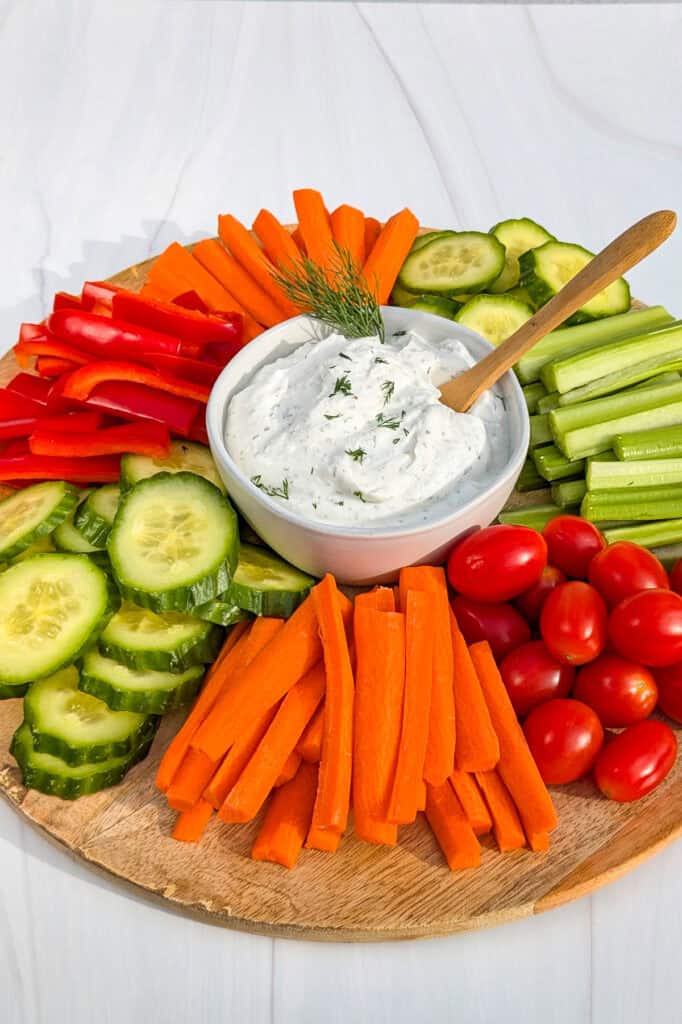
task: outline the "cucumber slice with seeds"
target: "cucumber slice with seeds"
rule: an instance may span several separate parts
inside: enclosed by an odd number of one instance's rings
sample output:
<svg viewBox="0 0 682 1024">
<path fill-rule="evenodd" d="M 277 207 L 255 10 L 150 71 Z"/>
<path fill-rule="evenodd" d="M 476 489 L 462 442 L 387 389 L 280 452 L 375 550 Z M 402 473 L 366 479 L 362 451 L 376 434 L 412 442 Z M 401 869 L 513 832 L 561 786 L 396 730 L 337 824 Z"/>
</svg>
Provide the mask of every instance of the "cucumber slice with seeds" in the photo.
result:
<svg viewBox="0 0 682 1024">
<path fill-rule="evenodd" d="M 299 570 L 267 549 L 242 544 L 233 582 L 227 596 L 243 609 L 258 615 L 288 618 L 305 598 L 316 581 L 313 577 Z"/>
<path fill-rule="evenodd" d="M 417 297 L 417 296 L 403 288 L 396 281 L 391 294 L 391 303 L 394 305 L 405 308 L 410 308 Z"/>
<path fill-rule="evenodd" d="M 52 538 L 57 549 L 65 552 L 83 554 L 90 554 L 104 550 L 104 545 L 98 547 L 87 541 L 74 525 L 74 518 L 78 508 L 92 492 L 92 489 L 85 489 L 80 492 L 77 506 L 63 521 L 52 534 Z"/>
<path fill-rule="evenodd" d="M 400 286 L 416 294 L 431 293 L 453 296 L 463 293 L 482 291 L 489 284 L 498 277 L 504 265 L 505 247 L 493 236 L 478 232 L 453 232 L 446 236 L 436 238 L 408 255 L 400 271 L 399 280 Z"/>
<path fill-rule="evenodd" d="M 27 722 L 22 723 L 15 733 L 9 750 L 15 758 L 21 771 L 24 787 L 69 800 L 94 793 L 119 783 L 133 766 L 146 756 L 155 734 L 156 722 L 151 719 L 140 734 L 138 746 L 132 754 L 92 764 L 69 765 L 61 758 L 37 751 L 34 745 L 31 730 Z"/>
<path fill-rule="evenodd" d="M 12 565 L 20 562 L 39 554 L 51 553 L 56 550 L 53 540 L 54 534 L 50 534 L 41 538 L 12 559 Z"/>
<path fill-rule="evenodd" d="M 482 336 L 494 346 L 498 345 L 512 334 L 535 314 L 532 307 L 506 295 L 478 295 L 469 300 L 456 315 L 454 319 Z"/>
<path fill-rule="evenodd" d="M 551 241 L 531 250 L 520 256 L 521 286 L 527 288 L 537 305 L 544 304 L 593 259 L 594 254 L 579 245 Z M 602 291 L 567 319 L 566 324 L 577 324 L 627 312 L 631 303 L 630 289 L 624 278 L 619 278 Z"/>
<path fill-rule="evenodd" d="M 132 755 L 139 745 L 140 734 L 147 721 L 146 715 L 124 711 L 113 711 L 102 701 L 79 690 L 79 672 L 72 666 L 32 684 L 24 701 L 24 716 L 32 731 L 34 750 L 61 758 L 69 765 L 89 764 Z"/>
<path fill-rule="evenodd" d="M 163 671 L 183 671 L 191 666 L 212 661 L 220 644 L 220 632 L 217 627 L 198 618 L 178 612 L 157 613 L 125 601 L 118 612 L 110 619 L 99 640 L 100 650 L 106 655 L 134 669 L 149 669 Z"/>
<path fill-rule="evenodd" d="M 122 491 L 126 491 L 139 482 L 161 472 L 177 473 L 183 471 L 194 473 L 207 479 L 225 493 L 225 486 L 220 476 L 210 451 L 206 446 L 188 441 L 171 441 L 169 456 L 162 459 L 153 459 L 143 455 L 127 454 L 122 456 L 120 466 L 120 484 Z"/>
<path fill-rule="evenodd" d="M 108 552 L 118 586 L 123 596 L 138 604 L 156 611 L 185 610 L 213 599 L 228 590 L 238 560 L 239 544 L 236 512 L 217 487 L 202 477 L 188 472 L 169 473 L 162 472 L 140 482 L 123 496 L 108 542 Z"/>
<path fill-rule="evenodd" d="M 80 690 L 104 702 L 112 709 L 138 712 L 142 714 L 160 715 L 192 701 L 198 691 L 204 672 L 203 666 L 193 666 L 180 673 L 148 670 L 134 670 L 93 650 L 87 653 L 83 660 L 80 681 Z"/>
<path fill-rule="evenodd" d="M 519 258 L 522 254 L 543 244 L 555 238 L 545 228 L 528 218 L 510 219 L 500 222 L 490 229 L 490 234 L 495 236 L 505 247 L 505 263 L 502 272 L 490 287 L 490 291 L 494 294 L 506 292 L 517 286 L 520 278 Z"/>
<path fill-rule="evenodd" d="M 113 524 L 120 500 L 120 490 L 118 485 L 110 484 L 101 487 L 91 492 L 79 507 L 74 516 L 74 527 L 87 541 L 96 548 L 104 547 Z"/>
<path fill-rule="evenodd" d="M 190 610 L 190 614 L 201 620 L 226 627 L 249 618 L 249 614 L 225 595 L 223 598 L 218 598 Z"/>
<path fill-rule="evenodd" d="M 38 540 L 51 533 L 67 516 L 75 508 L 78 498 L 78 490 L 63 481 L 50 481 L 31 486 L 10 495 L 0 502 L 0 560 L 7 560 L 19 554 Z"/>
<path fill-rule="evenodd" d="M 78 658 L 85 649 L 94 642 L 118 604 L 118 597 L 107 575 L 85 556 L 55 553 L 40 555 L 12 566 L 0 575 L 0 685 L 23 684 L 49 675 Z"/>
<path fill-rule="evenodd" d="M 457 233 L 451 230 L 443 230 L 441 231 L 432 231 L 416 237 L 411 247 L 410 252 L 414 252 L 417 251 L 436 239 L 451 235 Z"/>
<path fill-rule="evenodd" d="M 461 307 L 461 304 L 443 296 L 435 295 L 422 295 L 415 299 L 411 304 L 411 308 L 417 310 L 440 316 L 447 319 L 456 319 L 455 315 Z"/>
</svg>

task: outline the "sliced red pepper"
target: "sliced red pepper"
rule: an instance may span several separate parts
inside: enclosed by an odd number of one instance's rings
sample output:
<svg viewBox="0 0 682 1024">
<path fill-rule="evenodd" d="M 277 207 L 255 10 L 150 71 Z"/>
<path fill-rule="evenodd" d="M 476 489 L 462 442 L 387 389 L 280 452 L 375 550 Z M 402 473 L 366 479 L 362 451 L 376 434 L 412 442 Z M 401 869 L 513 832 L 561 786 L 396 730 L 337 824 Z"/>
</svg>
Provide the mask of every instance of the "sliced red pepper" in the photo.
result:
<svg viewBox="0 0 682 1024">
<path fill-rule="evenodd" d="M 168 455 L 170 448 L 170 437 L 166 427 L 157 423 L 149 422 L 121 425 L 94 431 L 86 434 L 59 432 L 39 426 L 29 440 L 29 446 L 32 453 L 38 455 L 78 458 L 127 453 L 143 455 L 153 458 L 162 458 Z"/>
<path fill-rule="evenodd" d="M 47 322 L 47 329 L 61 340 L 84 352 L 108 359 L 134 359 L 140 351 L 151 353 L 156 352 L 192 356 L 199 354 L 201 346 L 196 344 L 190 346 L 178 338 L 146 327 L 90 312 L 64 309 L 51 314 Z"/>
<path fill-rule="evenodd" d="M 140 384 L 117 381 L 99 384 L 84 403 L 88 408 L 92 408 L 130 420 L 148 420 L 167 425 L 172 434 L 183 437 L 187 437 L 200 407 L 197 402 L 150 388 Z M 61 397 L 62 383 L 58 380 L 55 384 L 56 391 L 51 397 L 52 408 L 59 409 L 69 404 Z"/>
<path fill-rule="evenodd" d="M 213 362 L 203 362 L 198 360 L 164 354 L 157 354 L 152 357 L 145 355 L 144 362 L 183 380 L 194 381 L 211 386 L 222 371 L 224 364 Z"/>
<path fill-rule="evenodd" d="M 48 394 L 52 386 L 50 382 L 32 374 L 26 373 L 18 373 L 7 385 L 7 390 L 44 406 L 47 404 Z M 2 393 L 0 393 L 0 402 L 2 402 Z"/>
<path fill-rule="evenodd" d="M 210 313 L 209 308 L 199 294 L 194 290 L 188 290 L 176 296 L 172 300 L 172 304 L 182 307 L 186 309 L 200 312 L 206 314 Z"/>
<path fill-rule="evenodd" d="M 59 359 L 66 360 L 82 366 L 91 360 L 91 356 L 64 342 L 51 335 L 46 334 L 44 337 L 18 343 L 14 349 L 14 354 L 20 366 L 25 366 L 32 357 L 45 356 L 55 357 Z"/>
<path fill-rule="evenodd" d="M 108 282 L 85 282 L 82 289 L 81 298 L 81 304 L 83 309 L 92 311 L 95 306 L 99 306 L 111 309 L 113 298 L 118 293 L 126 290 Z"/>
<path fill-rule="evenodd" d="M 178 396 L 195 400 L 204 403 L 208 401 L 210 388 L 203 384 L 183 381 L 168 374 L 156 371 L 132 362 L 116 361 L 97 361 L 81 367 L 70 375 L 65 381 L 62 392 L 65 397 L 83 401 L 88 398 L 93 389 L 100 383 L 114 381 L 134 382 Z"/>
<path fill-rule="evenodd" d="M 7 389 L 0 389 L 0 418 L 4 420 L 30 417 L 39 418 L 45 415 L 45 409 L 44 405 L 12 390 L 8 387 Z"/>
<path fill-rule="evenodd" d="M 64 291 L 59 291 L 55 293 L 53 301 L 53 311 L 65 308 L 82 308 L 82 302 L 80 297 Z"/>
<path fill-rule="evenodd" d="M 79 368 L 79 364 L 73 362 L 62 358 L 49 356 L 39 356 L 36 365 L 37 372 L 40 376 L 46 378 L 57 378 L 66 375 Z"/>
<path fill-rule="evenodd" d="M 19 333 L 18 344 L 46 337 L 46 328 L 44 324 L 22 323 L 20 326 Z"/>
<path fill-rule="evenodd" d="M 188 440 L 193 440 L 208 446 L 209 440 L 206 425 L 205 410 L 200 408 L 188 436 Z"/>
<path fill-rule="evenodd" d="M 84 412 L 82 413 L 72 413 L 59 416 L 28 416 L 4 419 L 0 423 L 0 439 L 27 437 L 39 429 L 43 431 L 56 431 L 64 433 L 79 433 L 97 431 L 102 424 L 104 418 L 99 412 Z"/>
<path fill-rule="evenodd" d="M 242 346 L 243 322 L 240 314 L 230 313 L 223 316 L 209 315 L 206 307 L 196 294 L 192 292 L 201 306 L 182 307 L 175 302 L 170 303 L 130 292 L 120 292 L 113 299 L 113 312 L 115 317 L 181 338 L 184 342 L 202 345 L 213 342 L 225 343 L 234 346 L 233 354 Z"/>
<path fill-rule="evenodd" d="M 119 477 L 120 460 L 118 456 L 103 456 L 88 458 L 63 458 L 35 455 L 31 453 L 12 456 L 0 455 L 0 481 L 45 480 L 67 480 L 74 483 L 97 483 L 116 482 Z"/>
</svg>

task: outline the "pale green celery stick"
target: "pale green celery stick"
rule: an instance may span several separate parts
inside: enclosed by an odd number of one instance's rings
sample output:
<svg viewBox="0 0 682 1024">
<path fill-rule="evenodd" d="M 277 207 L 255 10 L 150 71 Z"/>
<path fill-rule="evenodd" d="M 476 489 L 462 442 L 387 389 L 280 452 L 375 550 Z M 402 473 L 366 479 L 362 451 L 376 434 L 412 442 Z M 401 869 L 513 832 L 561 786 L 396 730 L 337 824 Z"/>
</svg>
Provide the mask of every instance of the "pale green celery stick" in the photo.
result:
<svg viewBox="0 0 682 1024">
<path fill-rule="evenodd" d="M 555 445 L 545 445 L 532 450 L 531 454 L 538 473 L 548 482 L 577 476 L 583 474 L 585 470 L 585 460 L 569 461 Z"/>
<path fill-rule="evenodd" d="M 551 488 L 551 494 L 553 502 L 563 509 L 579 506 L 586 493 L 586 484 L 583 478 L 577 480 L 563 481 L 553 484 Z"/>
<path fill-rule="evenodd" d="M 552 433 L 550 429 L 549 419 L 547 415 L 534 415 L 529 418 L 530 426 L 530 447 L 534 448 L 540 445 L 552 442 Z"/>
<path fill-rule="evenodd" d="M 682 517 L 665 521 L 635 525 L 628 524 L 613 528 L 602 530 L 607 543 L 612 544 L 618 541 L 630 541 L 648 548 L 658 548 L 664 545 L 682 543 Z"/>
<path fill-rule="evenodd" d="M 650 459 L 626 462 L 622 461 L 596 462 L 588 467 L 586 475 L 588 490 L 593 491 L 641 488 L 648 488 L 682 483 L 682 458 L 671 458 L 669 459 Z"/>
<path fill-rule="evenodd" d="M 553 504 L 544 504 L 531 507 L 517 509 L 500 513 L 498 518 L 500 523 L 516 525 L 523 525 L 541 531 L 547 523 L 557 516 L 565 513 L 570 510 L 561 508 Z"/>
<path fill-rule="evenodd" d="M 640 488 L 624 491 L 588 491 L 581 504 L 581 514 L 584 518 L 594 522 L 601 522 L 615 520 L 643 522 L 643 521 L 664 520 L 672 518 L 682 510 L 682 485 L 668 487 L 654 488 Z"/>
<path fill-rule="evenodd" d="M 527 458 L 516 482 L 516 490 L 523 493 L 544 487 L 546 486 L 546 482 L 538 473 L 535 465 L 532 459 Z"/>
<path fill-rule="evenodd" d="M 529 415 L 537 411 L 538 403 L 546 394 L 546 390 L 540 382 L 534 382 L 522 388 Z"/>
<path fill-rule="evenodd" d="M 682 426 L 648 430 L 616 435 L 614 442 L 614 450 L 618 460 L 635 461 L 646 459 L 659 460 L 682 457 Z"/>
</svg>

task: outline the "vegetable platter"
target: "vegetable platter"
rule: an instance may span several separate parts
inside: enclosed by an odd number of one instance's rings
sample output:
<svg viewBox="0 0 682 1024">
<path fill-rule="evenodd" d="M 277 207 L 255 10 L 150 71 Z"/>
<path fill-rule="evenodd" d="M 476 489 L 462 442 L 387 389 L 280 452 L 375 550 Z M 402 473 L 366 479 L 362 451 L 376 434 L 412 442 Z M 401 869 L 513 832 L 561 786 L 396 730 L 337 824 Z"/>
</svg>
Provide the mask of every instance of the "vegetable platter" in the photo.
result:
<svg viewBox="0 0 682 1024">
<path fill-rule="evenodd" d="M 338 856 L 310 849 L 292 872 L 249 856 L 258 828 L 255 822 L 227 825 L 213 818 L 199 845 L 174 841 L 171 835 L 177 817 L 157 788 L 155 781 L 162 758 L 183 721 L 183 711 L 171 711 L 163 717 L 148 755 L 115 786 L 76 801 L 59 800 L 23 786 L 20 773 L 9 753 L 11 739 L 22 718 L 17 700 L 0 702 L 0 792 L 27 820 L 76 857 L 180 911 L 235 928 L 269 934 L 326 941 L 367 941 L 434 936 L 498 924 L 557 907 L 615 878 L 682 833 L 682 763 L 678 759 L 662 785 L 641 804 L 595 798 L 594 784 L 585 779 L 551 790 L 559 824 L 552 834 L 550 854 L 521 849 L 501 855 L 490 835 L 481 837 L 481 869 L 474 871 L 448 871 L 438 845 L 423 816 L 402 830 L 398 846 L 373 846 L 347 834 Z M 117 274 L 110 283 L 137 291 L 145 284 L 152 260 Z M 11 353 L 0 362 L 0 386 L 18 372 Z M 538 497 L 515 496 L 515 506 L 537 503 Z M 423 300 L 438 312 L 439 301 L 432 294 Z M 94 514 L 92 528 L 95 532 L 103 521 Z"/>
</svg>

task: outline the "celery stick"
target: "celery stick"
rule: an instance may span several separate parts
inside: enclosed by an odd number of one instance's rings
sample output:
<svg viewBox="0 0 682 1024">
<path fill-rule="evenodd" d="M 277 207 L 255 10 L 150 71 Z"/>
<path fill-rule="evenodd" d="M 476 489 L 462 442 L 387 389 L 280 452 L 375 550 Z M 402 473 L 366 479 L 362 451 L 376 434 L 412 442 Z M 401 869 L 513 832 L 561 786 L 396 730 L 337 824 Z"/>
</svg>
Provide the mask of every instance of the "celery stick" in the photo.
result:
<svg viewBox="0 0 682 1024">
<path fill-rule="evenodd" d="M 522 468 L 519 476 L 516 482 L 516 490 L 522 493 L 545 487 L 547 482 L 538 474 L 536 467 L 532 459 L 527 458 Z"/>
<path fill-rule="evenodd" d="M 666 328 L 575 354 L 569 354 L 544 365 L 541 375 L 542 382 L 549 392 L 556 391 L 563 393 L 585 386 L 602 378 L 611 377 L 615 374 L 621 374 L 623 382 L 619 387 L 625 387 L 646 378 L 640 375 L 628 380 L 628 370 L 654 360 L 654 366 L 648 377 L 658 372 L 655 362 L 664 363 L 666 354 L 671 362 L 673 354 L 679 355 L 682 344 L 682 322 L 677 321 Z M 679 368 L 666 366 L 665 370 Z M 616 390 L 617 384 L 608 390 Z"/>
<path fill-rule="evenodd" d="M 568 391 L 561 396 L 557 405 L 569 405 L 625 390 L 640 383 L 648 385 L 653 378 L 668 377 L 668 372 L 675 372 L 682 368 L 682 349 L 678 349 L 675 353 L 653 358 L 622 371 L 618 370 L 581 387 Z"/>
<path fill-rule="evenodd" d="M 584 497 L 586 492 L 586 484 L 583 478 L 578 480 L 563 481 L 553 484 L 551 488 L 551 494 L 553 502 L 563 509 L 576 506 L 580 504 Z"/>
<path fill-rule="evenodd" d="M 546 390 L 542 384 L 538 381 L 525 386 L 522 388 L 529 415 L 537 411 L 538 402 L 546 395 Z"/>
<path fill-rule="evenodd" d="M 560 434 L 568 430 L 600 423 L 634 412 L 645 411 L 676 400 L 682 400 L 682 380 L 666 385 L 636 389 L 553 410 L 549 414 L 551 427 Z"/>
<path fill-rule="evenodd" d="M 517 363 L 516 371 L 522 383 L 527 384 L 539 379 L 542 367 L 549 361 L 579 352 L 658 329 L 673 321 L 673 317 L 661 305 L 642 309 L 571 327 L 561 328 L 549 334 L 539 342 Z"/>
<path fill-rule="evenodd" d="M 553 392 L 547 393 L 537 402 L 537 413 L 544 414 L 550 412 L 553 408 L 558 408 L 560 404 L 560 397 L 557 391 Z"/>
<path fill-rule="evenodd" d="M 672 486 L 665 488 L 638 488 L 625 491 L 588 491 L 581 504 L 581 514 L 584 518 L 594 522 L 600 522 L 613 520 L 634 521 L 646 521 L 670 519 L 682 511 L 682 486 Z"/>
<path fill-rule="evenodd" d="M 555 445 L 547 445 L 533 449 L 531 455 L 536 468 L 541 477 L 550 482 L 580 475 L 585 471 L 585 464 L 583 460 L 571 461 L 566 458 Z"/>
<path fill-rule="evenodd" d="M 588 467 L 586 475 L 588 490 L 593 491 L 640 488 L 648 488 L 665 485 L 682 483 L 682 458 L 672 458 L 668 459 L 650 459 L 626 462 L 622 461 L 596 462 Z"/>
<path fill-rule="evenodd" d="M 612 446 L 616 434 L 642 429 L 647 426 L 654 428 L 678 424 L 682 424 L 682 399 L 650 410 L 644 410 L 601 423 L 569 431 L 559 438 L 555 437 L 557 445 L 570 459 L 578 459 L 604 451 Z"/>
<path fill-rule="evenodd" d="M 670 571 L 676 562 L 682 558 L 682 542 L 668 544 L 658 547 L 652 549 L 652 553 L 661 561 L 666 569 Z"/>
<path fill-rule="evenodd" d="M 530 417 L 530 445 L 531 449 L 543 444 L 552 442 L 552 435 L 547 415 L 534 415 Z"/>
<path fill-rule="evenodd" d="M 628 462 L 642 459 L 659 460 L 682 457 L 682 426 L 676 427 L 672 426 L 659 429 L 641 431 L 615 435 L 613 446 L 617 458 Z"/>
<path fill-rule="evenodd" d="M 498 518 L 500 523 L 516 525 L 523 525 L 541 531 L 548 522 L 559 515 L 571 510 L 561 508 L 554 504 L 544 504 L 535 506 L 515 509 L 510 511 L 500 513 Z"/>
<path fill-rule="evenodd" d="M 677 518 L 665 521 L 636 525 L 626 525 L 610 529 L 605 529 L 603 533 L 607 543 L 612 544 L 618 541 L 630 541 L 648 548 L 657 548 L 663 545 L 682 543 L 682 518 Z"/>
</svg>

